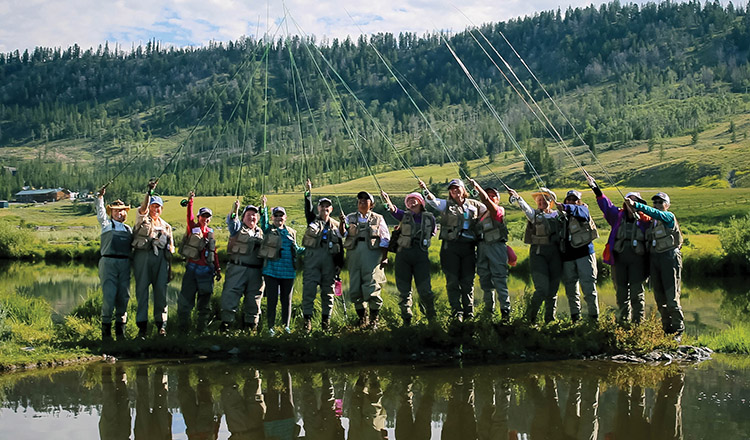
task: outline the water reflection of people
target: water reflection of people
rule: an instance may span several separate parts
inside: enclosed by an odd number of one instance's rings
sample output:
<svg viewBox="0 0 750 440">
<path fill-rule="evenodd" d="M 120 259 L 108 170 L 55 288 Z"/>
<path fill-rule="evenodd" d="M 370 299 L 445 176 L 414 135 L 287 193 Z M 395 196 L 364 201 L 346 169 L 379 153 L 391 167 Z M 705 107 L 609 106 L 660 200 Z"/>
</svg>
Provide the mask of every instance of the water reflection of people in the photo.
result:
<svg viewBox="0 0 750 440">
<path fill-rule="evenodd" d="M 396 440 L 429 440 L 431 437 L 431 421 L 435 390 L 435 380 L 428 380 L 423 390 L 419 404 L 415 410 L 413 384 L 414 380 L 410 380 L 405 386 L 402 393 L 400 405 L 396 415 L 395 430 L 395 434 Z"/>
<path fill-rule="evenodd" d="M 508 415 L 510 407 L 511 390 L 509 382 L 505 379 L 500 380 L 498 384 L 490 375 L 483 375 L 478 377 L 476 391 L 477 425 L 477 432 L 479 440 L 492 439 L 509 439 L 509 434 Z"/>
<path fill-rule="evenodd" d="M 378 376 L 372 371 L 369 372 L 361 371 L 353 390 L 352 399 L 349 409 L 349 424 L 348 440 L 369 439 L 383 439 L 387 438 L 387 432 L 385 428 L 386 418 L 386 411 L 382 404 L 382 398 L 383 394 Z"/>
<path fill-rule="evenodd" d="M 529 395 L 533 406 L 533 413 L 531 427 L 531 438 L 535 440 L 541 440 L 545 439 L 556 440 L 563 438 L 564 433 L 562 419 L 560 414 L 559 401 L 556 382 L 553 377 L 545 376 L 543 388 L 541 387 L 537 378 L 535 377 L 528 381 L 525 388 Z"/>
<path fill-rule="evenodd" d="M 114 369 L 114 381 L 112 375 L 113 369 L 111 365 L 104 365 L 101 372 L 102 378 L 102 403 L 99 426 L 100 439 L 105 440 L 130 439 L 131 429 L 131 421 L 127 385 L 127 378 L 122 365 L 117 365 Z"/>
<path fill-rule="evenodd" d="M 185 368 L 181 368 L 178 374 L 178 398 L 181 412 L 183 416 L 186 428 L 186 433 L 189 440 L 196 440 L 217 439 L 220 421 L 215 415 L 213 407 L 213 398 L 211 392 L 206 370 L 202 368 L 197 369 L 198 377 L 198 382 L 195 388 L 191 387 L 189 370 Z"/>
<path fill-rule="evenodd" d="M 264 435 L 263 422 L 266 411 L 266 406 L 262 392 L 260 375 L 258 371 L 254 370 L 251 376 L 245 381 L 243 393 L 241 395 L 237 383 L 226 383 L 221 392 L 221 402 L 225 414 L 227 427 L 231 434 L 230 440 L 262 439 Z"/>
<path fill-rule="evenodd" d="M 648 421 L 646 407 L 646 394 L 644 389 L 637 385 L 623 387 L 618 392 L 617 409 L 614 427 L 614 431 L 606 434 L 605 439 L 612 440 L 638 438 L 651 438 L 663 440 L 679 440 L 683 439 L 682 426 L 682 415 L 681 400 L 684 387 L 684 377 L 682 373 L 670 375 L 663 379 L 656 391 L 654 406 Z"/>
<path fill-rule="evenodd" d="M 682 426 L 682 415 L 681 400 L 684 388 L 684 375 L 680 373 L 671 375 L 664 379 L 661 383 L 657 393 L 651 421 L 653 438 L 666 439 L 683 439 Z"/>
<path fill-rule="evenodd" d="M 565 437 L 573 439 L 589 439 L 596 440 L 598 437 L 599 421 L 598 416 L 599 394 L 599 383 L 597 378 L 588 377 L 585 379 L 577 378 L 572 381 L 571 388 L 569 392 L 565 407 L 565 415 L 563 420 Z"/>
<path fill-rule="evenodd" d="M 168 390 L 167 379 L 162 367 L 157 367 L 152 377 L 150 388 L 149 383 L 148 366 L 138 366 L 136 373 L 136 387 L 137 395 L 136 399 L 135 440 L 142 439 L 148 440 L 157 439 L 172 439 L 171 428 L 172 417 L 167 405 L 167 394 Z M 153 389 L 153 407 L 150 402 Z"/>
<path fill-rule="evenodd" d="M 321 383 L 320 390 L 316 391 L 313 386 L 314 383 L 313 376 L 309 374 L 304 375 L 302 379 L 301 399 L 302 403 L 300 408 L 305 432 L 305 439 L 325 439 L 327 440 L 344 439 L 344 430 L 341 424 L 340 418 L 336 415 L 336 410 L 334 388 L 327 371 L 324 370 L 321 375 Z"/>
<path fill-rule="evenodd" d="M 441 437 L 444 439 L 450 439 L 471 440 L 477 438 L 477 425 L 474 412 L 474 393 L 473 382 L 470 380 L 465 380 L 462 376 L 458 381 L 452 384 L 451 394 L 446 413 L 446 417 L 442 428 Z"/>
<path fill-rule="evenodd" d="M 267 379 L 267 386 L 265 395 L 266 411 L 263 427 L 266 439 L 290 440 L 296 438 L 299 433 L 299 425 L 296 425 L 294 407 L 292 393 L 292 382 L 290 373 L 286 371 L 282 373 L 272 372 Z"/>
</svg>

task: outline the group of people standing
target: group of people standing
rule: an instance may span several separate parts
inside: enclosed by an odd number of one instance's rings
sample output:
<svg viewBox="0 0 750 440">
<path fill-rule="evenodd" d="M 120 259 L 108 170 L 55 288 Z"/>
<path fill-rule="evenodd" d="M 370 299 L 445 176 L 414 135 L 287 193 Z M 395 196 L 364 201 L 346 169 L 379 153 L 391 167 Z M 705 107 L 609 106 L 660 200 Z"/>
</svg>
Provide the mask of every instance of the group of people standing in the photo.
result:
<svg viewBox="0 0 750 440">
<path fill-rule="evenodd" d="M 515 264 L 515 254 L 509 246 L 505 213 L 498 188 L 484 188 L 472 179 L 467 180 L 480 199 L 472 199 L 462 179 L 449 181 L 447 199 L 436 198 L 421 180 L 422 193 L 414 192 L 404 197 L 404 210 L 395 205 L 387 193 L 380 191 L 388 211 L 399 223 L 392 235 L 383 216 L 373 211 L 375 198 L 364 190 L 357 194 L 357 211 L 334 219 L 332 201 L 324 196 L 314 204 L 308 179 L 304 199 L 306 228 L 299 247 L 297 232 L 286 224 L 286 210 L 280 205 L 269 210 L 263 195 L 261 207 L 247 205 L 240 211 L 240 201 L 236 201 L 225 219 L 229 232 L 227 273 L 221 298 L 221 331 L 234 328 L 240 301 L 244 299 L 243 329 L 258 330 L 262 296 L 267 296 L 267 332 L 275 334 L 277 305 L 281 302 L 281 327 L 290 333 L 292 291 L 297 269 L 297 256 L 304 253 L 302 305 L 305 332 L 312 331 L 315 298 L 321 293 L 320 329 L 329 329 L 336 283 L 346 260 L 349 277 L 348 298 L 354 306 L 360 327 L 377 329 L 389 250 L 395 253 L 394 273 L 403 325 L 411 325 L 414 314 L 412 279 L 416 287 L 422 312 L 430 322 L 436 317 L 429 253 L 432 238 L 439 233 L 441 264 L 453 320 L 460 322 L 474 317 L 473 279 L 477 273 L 484 296 L 484 314 L 493 315 L 499 303 L 501 322 L 510 321 L 511 305 L 507 283 L 509 265 Z M 619 321 L 639 323 L 644 317 L 643 283 L 650 274 L 665 333 L 680 335 L 685 327 L 679 300 L 682 236 L 674 215 L 668 211 L 670 198 L 661 192 L 653 197 L 654 207 L 648 207 L 638 192 L 627 193 L 622 208 L 615 207 L 589 175 L 587 180 L 607 221 L 612 227 L 602 260 L 613 267 Z M 167 307 L 166 286 L 171 277 L 171 256 L 176 250 L 171 226 L 161 218 L 163 199 L 152 194 L 157 183 L 152 181 L 137 214 L 133 229 L 125 223 L 130 207 L 118 200 L 104 208 L 103 187 L 95 204 L 102 231 L 100 274 L 103 289 L 102 338 L 110 338 L 114 320 L 116 336 L 122 338 L 129 296 L 130 258 L 136 282 L 137 324 L 141 338 L 147 336 L 149 285 L 154 293 L 153 319 L 159 335 L 166 334 Z M 527 219 L 524 242 L 530 245 L 530 264 L 534 290 L 525 318 L 534 323 L 543 304 L 545 322 L 554 321 L 559 283 L 564 284 L 573 322 L 582 317 L 581 291 L 590 321 L 598 321 L 597 267 L 593 243 L 599 233 L 580 191 L 570 190 L 560 204 L 555 193 L 545 187 L 532 194 L 536 205 L 533 209 L 514 189 L 505 188 Z M 213 230 L 209 227 L 213 212 L 201 207 L 195 217 L 192 191 L 187 200 L 187 227 L 179 251 L 187 261 L 178 302 L 178 326 L 181 332 L 189 331 L 191 313 L 196 309 L 196 331 L 203 332 L 211 316 L 210 302 L 214 281 L 222 278 Z M 440 215 L 438 221 L 427 205 Z"/>
</svg>

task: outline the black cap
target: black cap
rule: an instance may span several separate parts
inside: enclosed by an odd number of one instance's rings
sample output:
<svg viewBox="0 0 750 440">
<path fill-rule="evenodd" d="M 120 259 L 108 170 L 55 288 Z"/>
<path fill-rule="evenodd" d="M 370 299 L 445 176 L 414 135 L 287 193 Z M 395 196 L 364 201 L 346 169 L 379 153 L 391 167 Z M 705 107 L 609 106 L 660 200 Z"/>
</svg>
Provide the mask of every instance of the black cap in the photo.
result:
<svg viewBox="0 0 750 440">
<path fill-rule="evenodd" d="M 332 205 L 332 201 L 328 198 L 324 197 L 322 198 L 320 198 L 318 202 L 318 205 L 320 205 L 324 203 L 329 203 L 327 204 Z"/>
</svg>

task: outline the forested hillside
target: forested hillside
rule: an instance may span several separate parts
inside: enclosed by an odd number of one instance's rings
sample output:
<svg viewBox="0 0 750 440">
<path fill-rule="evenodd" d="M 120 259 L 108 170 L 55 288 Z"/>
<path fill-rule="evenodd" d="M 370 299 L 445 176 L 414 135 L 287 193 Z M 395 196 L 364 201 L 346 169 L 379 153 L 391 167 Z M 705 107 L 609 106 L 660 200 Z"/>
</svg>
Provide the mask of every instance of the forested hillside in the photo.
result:
<svg viewBox="0 0 750 440">
<path fill-rule="evenodd" d="M 264 40 L 245 39 L 201 48 L 164 48 L 156 41 L 126 50 L 106 44 L 96 48 L 43 48 L 0 55 L 0 143 L 3 166 L 17 167 L 18 173 L 0 172 L 0 198 L 8 198 L 23 185 L 96 189 L 138 154 L 133 163 L 111 186 L 112 192 L 129 198 L 144 187 L 148 177 L 161 176 L 160 191 L 171 194 L 186 194 L 200 175 L 199 194 L 214 195 L 253 191 L 281 191 L 300 187 L 305 175 L 314 176 L 321 183 L 335 183 L 368 174 L 367 164 L 375 171 L 418 165 L 465 162 L 486 156 L 488 161 L 520 162 L 522 158 L 510 136 L 505 134 L 447 48 L 443 36 L 465 64 L 512 133 L 516 141 L 548 183 L 559 177 L 562 164 L 554 161 L 549 150 L 557 147 L 484 51 L 502 66 L 492 47 L 505 58 L 571 146 L 581 144 L 502 37 L 511 42 L 593 150 L 627 148 L 635 142 L 648 142 L 650 149 L 664 138 L 697 134 L 713 124 L 747 114 L 750 108 L 750 16 L 743 7 L 695 2 L 636 5 L 613 2 L 603 6 L 541 12 L 533 16 L 485 25 L 452 35 L 382 34 L 350 40 L 317 41 L 313 36 L 288 36 L 281 32 L 293 25 L 272 29 Z M 528 173 L 508 178 L 522 187 L 531 183 Z M 411 103 L 412 98 L 430 121 L 429 126 Z M 378 56 L 378 51 L 392 68 L 392 74 Z M 733 135 L 746 140 L 747 130 Z"/>
</svg>

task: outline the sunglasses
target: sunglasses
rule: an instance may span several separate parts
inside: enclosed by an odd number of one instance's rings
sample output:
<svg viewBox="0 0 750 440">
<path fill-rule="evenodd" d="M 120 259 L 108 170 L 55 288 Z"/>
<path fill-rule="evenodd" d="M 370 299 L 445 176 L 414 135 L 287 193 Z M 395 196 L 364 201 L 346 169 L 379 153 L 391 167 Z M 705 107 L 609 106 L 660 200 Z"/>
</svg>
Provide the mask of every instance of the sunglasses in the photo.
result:
<svg viewBox="0 0 750 440">
<path fill-rule="evenodd" d="M 272 215 L 275 217 L 282 217 L 286 214 L 280 213 L 276 213 Z"/>
<path fill-rule="evenodd" d="M 658 200 L 653 200 L 653 204 L 664 204 L 664 202 L 665 201 L 661 200 L 656 199 Z"/>
</svg>

